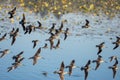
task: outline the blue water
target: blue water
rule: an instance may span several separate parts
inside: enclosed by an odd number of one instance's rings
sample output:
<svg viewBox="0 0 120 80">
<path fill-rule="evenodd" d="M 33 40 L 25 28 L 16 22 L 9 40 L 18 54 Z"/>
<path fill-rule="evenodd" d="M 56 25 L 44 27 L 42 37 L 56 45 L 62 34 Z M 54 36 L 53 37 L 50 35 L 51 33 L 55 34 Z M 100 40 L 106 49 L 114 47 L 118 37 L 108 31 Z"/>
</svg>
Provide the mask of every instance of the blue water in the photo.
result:
<svg viewBox="0 0 120 80">
<path fill-rule="evenodd" d="M 97 48 L 95 47 L 98 43 L 99 44 L 104 41 L 105 43 L 105 47 L 102 52 L 101 55 L 102 55 L 104 60 L 108 62 L 109 63 L 102 63 L 96 72 L 92 69 L 95 68 L 95 64 L 92 63 L 90 66 L 91 66 L 91 70 L 89 72 L 88 79 L 86 80 L 113 80 L 112 75 L 112 70 L 108 69 L 108 66 L 111 66 L 115 63 L 113 62 L 110 63 L 108 57 L 115 55 L 119 57 L 120 57 L 120 47 L 119 47 L 115 50 L 111 49 L 115 46 L 111 43 L 117 39 L 115 37 L 120 35 L 119 30 L 120 32 L 120 28 L 114 27 L 112 27 L 112 28 L 114 32 L 107 33 L 103 33 L 110 27 L 107 28 L 102 26 L 105 24 L 106 25 L 116 25 L 113 23 L 111 23 L 112 21 L 104 23 L 104 20 L 101 26 L 102 27 L 93 27 L 90 29 L 83 29 L 79 27 L 83 24 L 84 24 L 84 20 L 81 24 L 79 22 L 76 26 L 76 22 L 74 26 L 73 27 L 74 20 L 73 23 L 71 23 L 69 22 L 73 22 L 72 21 L 68 16 L 65 18 L 68 18 L 68 23 L 65 23 L 65 27 L 64 30 L 66 27 L 70 28 L 70 34 L 69 34 L 67 39 L 63 41 L 64 35 L 61 35 L 60 38 L 61 43 L 60 44 L 60 48 L 50 50 L 49 48 L 45 49 L 42 49 L 40 55 L 46 59 L 42 59 L 38 60 L 38 62 L 34 67 L 32 64 L 32 60 L 29 60 L 28 58 L 34 55 L 38 48 L 43 47 L 45 43 L 47 43 L 49 47 L 49 42 L 45 41 L 45 39 L 48 39 L 49 35 L 43 31 L 39 30 L 36 31 L 31 33 L 30 35 L 28 34 L 24 35 L 22 30 L 20 26 L 16 20 L 14 24 L 10 23 L 10 21 L 7 21 L 5 25 L 8 27 L 3 27 L 6 29 L 1 33 L 0 37 L 6 32 L 8 33 L 12 28 L 13 27 L 19 26 L 20 30 L 19 36 L 18 36 L 16 41 L 14 45 L 13 46 L 9 45 L 11 44 L 11 39 L 9 39 L 9 35 L 7 35 L 7 39 L 1 42 L 0 43 L 0 51 L 6 49 L 10 49 L 10 53 L 6 55 L 2 58 L 0 60 L 0 80 L 59 80 L 59 75 L 52 73 L 56 70 L 59 70 L 60 65 L 63 60 L 65 64 L 65 65 L 69 65 L 71 61 L 71 60 L 75 59 L 75 65 L 81 67 L 85 65 L 89 59 L 92 60 L 97 59 Z M 7 71 L 7 67 L 11 66 L 11 63 L 13 63 L 12 56 L 17 54 L 22 51 L 24 51 L 23 57 L 25 57 L 25 59 L 22 63 L 23 65 L 12 71 L 8 72 Z M 84 71 L 82 71 L 78 68 L 72 70 L 74 71 L 70 77 L 67 73 L 65 76 L 65 80 L 84 80 Z M 48 28 L 51 27 L 51 23 L 53 22 L 57 22 L 56 19 L 49 19 L 49 18 L 46 20 L 42 20 L 40 21 L 44 24 L 42 25 L 45 26 L 49 25 Z M 32 40 L 37 40 L 35 39 L 39 40 L 39 42 L 35 49 L 32 48 L 33 45 Z M 118 69 L 116 76 L 114 80 L 119 80 L 120 78 L 120 69 Z M 43 75 L 42 74 L 44 71 L 48 73 L 47 77 L 46 77 Z M 34 24 L 34 21 L 36 20 L 31 20 L 32 24 Z M 8 23 L 12 25 L 12 27 L 9 27 Z M 1 20 L 0 25 L 4 25 L 3 24 Z M 58 25 L 60 24 L 58 20 L 57 26 Z M 95 25 L 94 23 L 91 23 L 91 25 Z M 65 71 L 68 71 L 68 69 L 65 69 Z M 83 20 L 88 17 L 85 16 L 85 18 Z M 34 18 L 38 20 L 38 19 L 40 18 Z M 95 20 L 93 18 L 92 22 Z M 110 38 L 113 38 L 111 41 Z M 27 18 L 28 20 L 29 22 L 29 18 Z M 116 24 L 119 25 L 119 24 L 120 23 Z M 2 27 L 1 30 L 3 29 Z M 116 30 L 116 34 L 115 32 Z"/>
</svg>

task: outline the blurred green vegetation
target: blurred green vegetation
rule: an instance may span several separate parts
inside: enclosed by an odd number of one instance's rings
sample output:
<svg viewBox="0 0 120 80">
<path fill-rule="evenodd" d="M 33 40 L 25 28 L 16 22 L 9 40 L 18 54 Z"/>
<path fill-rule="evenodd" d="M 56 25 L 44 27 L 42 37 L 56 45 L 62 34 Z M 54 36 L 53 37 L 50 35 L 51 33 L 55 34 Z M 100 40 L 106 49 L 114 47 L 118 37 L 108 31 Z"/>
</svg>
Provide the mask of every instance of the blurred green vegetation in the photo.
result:
<svg viewBox="0 0 120 80">
<path fill-rule="evenodd" d="M 66 13 L 73 12 L 73 13 L 76 12 L 91 13 L 95 15 L 99 15 L 100 12 L 101 14 L 101 12 L 107 15 L 113 17 L 111 16 L 115 16 L 115 15 L 120 13 L 120 0 L 5 0 L 7 1 L 0 0 L 0 3 L 3 3 L 12 4 L 13 6 L 18 5 L 21 7 L 23 7 L 28 8 L 34 12 L 38 13 L 39 11 L 42 14 L 46 14 L 51 12 L 55 14 L 56 15 L 61 15 Z"/>
</svg>

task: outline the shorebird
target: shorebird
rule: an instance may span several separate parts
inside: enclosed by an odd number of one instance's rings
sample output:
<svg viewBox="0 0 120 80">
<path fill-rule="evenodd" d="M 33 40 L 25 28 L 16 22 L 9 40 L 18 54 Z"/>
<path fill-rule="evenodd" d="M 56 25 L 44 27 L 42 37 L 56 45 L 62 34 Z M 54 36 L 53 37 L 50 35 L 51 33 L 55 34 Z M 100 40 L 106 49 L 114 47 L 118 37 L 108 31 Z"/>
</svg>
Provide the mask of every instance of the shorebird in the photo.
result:
<svg viewBox="0 0 120 80">
<path fill-rule="evenodd" d="M 103 42 L 98 45 L 95 46 L 99 48 L 98 49 L 97 55 L 99 55 L 102 51 L 103 46 L 104 47 L 105 42 Z"/>
<path fill-rule="evenodd" d="M 19 28 L 17 28 L 15 32 L 14 32 L 12 36 L 12 40 L 11 45 L 13 45 L 16 40 L 17 35 L 18 37 Z"/>
<path fill-rule="evenodd" d="M 110 62 L 116 59 L 117 58 L 119 57 L 116 56 L 111 56 L 110 58 L 109 56 Z"/>
<path fill-rule="evenodd" d="M 116 38 L 118 39 L 114 42 L 112 43 L 116 45 L 115 46 L 113 49 L 114 50 L 119 47 L 120 43 L 120 37 L 117 36 Z"/>
<path fill-rule="evenodd" d="M 29 34 L 34 30 L 35 32 L 35 26 L 31 25 L 28 25 L 25 30 L 25 33 L 23 34 L 29 33 Z"/>
<path fill-rule="evenodd" d="M 36 46 L 39 41 L 40 40 L 32 40 L 33 46 L 34 49 Z"/>
<path fill-rule="evenodd" d="M 83 67 L 81 67 L 81 71 L 85 70 L 84 71 L 85 75 L 84 80 L 87 80 L 88 74 L 88 72 L 90 68 L 89 64 L 90 65 L 91 64 L 91 60 L 88 60 L 87 64 Z"/>
<path fill-rule="evenodd" d="M 86 24 L 83 26 L 81 27 L 84 28 L 89 28 L 90 26 L 89 27 L 89 22 L 86 18 L 85 22 L 86 20 Z"/>
<path fill-rule="evenodd" d="M 41 48 L 39 48 L 33 57 L 28 58 L 31 59 L 33 59 L 33 65 L 35 65 L 37 63 L 38 59 L 42 58 L 44 58 L 40 56 Z"/>
<path fill-rule="evenodd" d="M 38 26 L 34 28 L 36 29 L 43 29 L 42 25 L 40 21 L 37 21 L 38 25 Z"/>
<path fill-rule="evenodd" d="M 113 66 L 110 66 L 107 68 L 112 69 L 113 73 L 113 80 L 115 78 L 117 70 L 118 70 L 118 61 L 116 57 L 115 60 L 115 64 L 114 62 Z"/>
<path fill-rule="evenodd" d="M 66 28 L 65 32 L 64 33 L 64 39 L 65 41 L 68 35 L 68 32 L 69 28 Z"/>
<path fill-rule="evenodd" d="M 60 67 L 59 71 L 54 71 L 54 74 L 59 74 L 60 80 L 64 80 L 64 75 L 68 73 L 66 72 L 64 72 L 64 66 L 65 68 L 64 62 L 62 62 Z"/>
<path fill-rule="evenodd" d="M 14 63 L 12 63 L 12 66 L 8 67 L 8 71 L 6 72 L 10 72 L 10 71 L 15 69 L 19 67 L 20 65 L 21 67 L 21 61 L 25 60 L 24 59 L 24 57 L 22 58 L 18 61 Z"/>
<path fill-rule="evenodd" d="M 6 33 L 0 38 L 0 42 L 4 40 L 5 40 L 5 38 L 7 35 L 7 33 Z"/>
<path fill-rule="evenodd" d="M 92 61 L 94 63 L 96 63 L 95 71 L 96 70 L 99 68 L 100 64 L 104 62 L 104 59 L 103 61 L 102 56 L 98 55 L 98 58 L 97 59 Z"/>
<path fill-rule="evenodd" d="M 71 76 L 73 68 L 76 68 L 75 64 L 75 60 L 72 60 L 70 64 L 71 65 L 66 66 L 66 68 L 69 68 L 69 73 L 68 71 L 69 76 Z"/>
<path fill-rule="evenodd" d="M 56 23 L 53 23 L 51 28 L 49 29 L 49 33 L 52 33 L 54 30 Z"/>
<path fill-rule="evenodd" d="M 13 7 L 15 8 L 7 13 L 11 15 L 10 16 L 9 18 L 13 18 L 14 15 L 16 11 L 16 7 Z"/>
<path fill-rule="evenodd" d="M 23 31 L 25 31 L 26 27 L 25 29 L 26 20 L 25 15 L 23 12 L 23 17 L 21 21 L 18 23 L 22 25 Z"/>
<path fill-rule="evenodd" d="M 60 47 L 60 39 L 58 39 L 58 41 L 56 45 L 52 47 L 56 49 Z"/>
<path fill-rule="evenodd" d="M 23 51 L 22 51 L 18 54 L 13 56 L 12 59 L 16 61 L 14 62 L 18 62 L 22 57 L 21 55 L 25 52 Z"/>
<path fill-rule="evenodd" d="M 56 35 L 52 33 L 51 32 L 51 36 L 47 39 L 45 40 L 50 42 L 50 48 L 52 51 L 52 49 L 54 45 L 54 39 L 56 39 Z"/>
<path fill-rule="evenodd" d="M 10 52 L 10 50 L 8 49 L 4 49 L 6 50 L 0 51 L 0 53 L 2 53 L 0 57 L 1 58 Z"/>
</svg>

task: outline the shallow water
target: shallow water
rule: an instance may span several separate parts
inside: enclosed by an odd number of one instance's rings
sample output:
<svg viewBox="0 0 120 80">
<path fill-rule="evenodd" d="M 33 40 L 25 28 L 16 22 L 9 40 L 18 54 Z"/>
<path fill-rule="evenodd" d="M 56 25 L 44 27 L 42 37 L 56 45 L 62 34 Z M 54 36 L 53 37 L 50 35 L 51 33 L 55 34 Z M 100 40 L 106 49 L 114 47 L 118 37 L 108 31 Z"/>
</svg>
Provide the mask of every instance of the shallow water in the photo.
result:
<svg viewBox="0 0 120 80">
<path fill-rule="evenodd" d="M 108 66 L 112 66 L 114 63 L 114 61 L 110 63 L 108 57 L 115 55 L 119 57 L 120 57 L 120 47 L 119 47 L 115 50 L 111 49 L 115 46 L 111 43 L 116 40 L 115 36 L 120 36 L 120 25 L 119 21 L 120 19 L 118 17 L 112 18 L 114 19 L 109 19 L 105 16 L 104 15 L 100 16 L 96 16 L 79 13 L 72 13 L 63 15 L 60 20 L 56 19 L 52 14 L 44 17 L 46 18 L 40 18 L 42 17 L 33 13 L 31 14 L 27 12 L 23 12 L 26 14 L 26 20 L 32 24 L 37 26 L 37 22 L 38 20 L 42 23 L 43 27 L 51 28 L 53 22 L 57 23 L 57 27 L 60 26 L 60 22 L 66 18 L 68 22 L 64 23 L 64 31 L 67 27 L 70 29 L 70 33 L 67 39 L 63 41 L 64 35 L 60 36 L 61 43 L 60 44 L 60 48 L 50 50 L 49 48 L 45 49 L 42 49 L 40 55 L 44 57 L 46 59 L 42 59 L 38 60 L 38 62 L 34 67 L 32 64 L 32 60 L 27 59 L 35 54 L 33 53 L 35 53 L 39 47 L 43 47 L 45 43 L 47 43 L 49 47 L 49 42 L 45 41 L 45 39 L 48 39 L 49 35 L 46 30 L 42 31 L 43 30 L 38 30 L 29 34 L 24 35 L 20 25 L 19 24 L 23 11 L 22 9 L 19 9 L 17 13 L 16 12 L 15 20 L 18 15 L 20 18 L 20 20 L 17 20 L 13 23 L 11 23 L 9 19 L 7 14 L 3 14 L 5 15 L 1 14 L 5 12 L 1 12 L 0 17 L 5 19 L 0 21 L 0 26 L 4 27 L 0 27 L 0 31 L 1 33 L 0 38 L 5 32 L 9 33 L 9 31 L 11 31 L 13 27 L 17 28 L 18 27 L 20 28 L 20 32 L 14 45 L 13 46 L 9 45 L 11 44 L 11 39 L 9 39 L 9 35 L 7 35 L 7 39 L 1 42 L 0 43 L 0 50 L 9 49 L 10 49 L 10 53 L 2 58 L 0 60 L 0 80 L 51 80 L 59 80 L 59 75 L 52 73 L 56 70 L 59 70 L 60 65 L 63 60 L 65 64 L 65 65 L 69 65 L 71 61 L 71 60 L 75 59 L 75 65 L 80 66 L 80 67 L 85 65 L 89 59 L 92 60 L 97 59 L 97 50 L 96 45 L 102 42 L 105 42 L 105 48 L 104 48 L 102 53 L 100 54 L 104 57 L 102 58 L 108 62 L 109 63 L 102 63 L 98 69 L 97 71 L 92 70 L 92 68 L 89 72 L 89 75 L 87 80 L 113 80 L 112 75 L 112 70 L 108 70 Z M 10 64 L 14 62 L 11 57 L 17 54 L 22 51 L 24 51 L 23 57 L 24 55 L 25 59 L 24 61 L 23 59 L 23 65 L 12 71 L 8 72 L 7 71 L 7 67 L 8 67 L 12 65 Z M 84 72 L 82 71 L 79 68 L 73 69 L 72 77 L 66 74 L 65 76 L 65 80 L 84 80 Z M 81 26 L 85 24 L 85 19 L 86 19 L 90 20 L 90 24 L 91 28 L 87 29 L 82 29 Z M 32 45 L 33 47 L 32 40 L 37 39 L 40 41 L 38 45 L 33 50 Z M 120 78 L 120 69 L 118 69 L 115 80 L 119 80 Z M 47 77 L 46 77 L 41 73 L 46 72 L 48 73 Z M 95 67 L 95 64 L 93 64 L 89 65 L 93 68 Z M 65 69 L 66 72 L 69 69 Z M 111 41 L 110 37 L 111 38 L 113 39 Z"/>
</svg>

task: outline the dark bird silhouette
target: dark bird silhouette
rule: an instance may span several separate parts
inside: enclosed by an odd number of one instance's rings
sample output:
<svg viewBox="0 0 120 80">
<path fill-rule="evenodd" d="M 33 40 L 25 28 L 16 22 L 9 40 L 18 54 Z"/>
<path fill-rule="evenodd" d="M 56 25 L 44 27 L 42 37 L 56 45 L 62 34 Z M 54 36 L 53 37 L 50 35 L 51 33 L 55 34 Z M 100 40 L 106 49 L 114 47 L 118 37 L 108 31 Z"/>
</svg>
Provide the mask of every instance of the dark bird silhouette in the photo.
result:
<svg viewBox="0 0 120 80">
<path fill-rule="evenodd" d="M 103 46 L 104 47 L 105 42 L 103 42 L 98 45 L 95 46 L 99 48 L 98 49 L 97 55 L 99 55 L 102 51 Z"/>
<path fill-rule="evenodd" d="M 109 56 L 110 62 L 116 59 L 118 57 L 116 56 L 111 56 L 110 58 Z"/>
<path fill-rule="evenodd" d="M 76 68 L 75 64 L 75 60 L 72 60 L 70 64 L 71 65 L 66 66 L 66 68 L 69 68 L 69 73 L 68 71 L 69 76 L 71 76 L 73 68 Z"/>
<path fill-rule="evenodd" d="M 54 71 L 55 74 L 59 74 L 60 80 L 64 80 L 64 75 L 68 73 L 66 72 L 64 72 L 64 66 L 65 68 L 64 62 L 62 62 L 60 67 L 59 71 Z"/>
<path fill-rule="evenodd" d="M 6 50 L 0 51 L 0 53 L 2 53 L 0 57 L 1 58 L 10 52 L 10 50 L 8 49 L 4 49 Z"/>
<path fill-rule="evenodd" d="M 112 43 L 116 45 L 115 46 L 113 49 L 114 50 L 119 47 L 120 43 L 120 37 L 117 36 L 116 38 L 118 39 L 114 42 Z"/>
<path fill-rule="evenodd" d="M 25 30 L 25 33 L 23 34 L 29 33 L 29 34 L 33 31 L 35 31 L 35 26 L 31 25 L 28 25 Z"/>
<path fill-rule="evenodd" d="M 34 40 L 32 41 L 33 43 L 33 48 L 37 47 L 36 46 L 39 41 L 40 40 Z"/>
<path fill-rule="evenodd" d="M 91 64 L 91 60 L 88 60 L 87 64 L 83 67 L 81 67 L 81 71 L 84 70 L 85 75 L 84 80 L 87 80 L 88 74 L 88 72 L 90 68 L 89 64 L 90 65 Z"/>
<path fill-rule="evenodd" d="M 16 61 L 14 62 L 18 62 L 22 57 L 22 53 L 23 55 L 24 51 L 22 51 L 18 54 L 13 56 L 12 59 Z"/>
<path fill-rule="evenodd" d="M 86 20 L 86 24 L 83 26 L 81 27 L 84 28 L 89 28 L 90 26 L 89 27 L 89 22 L 86 18 L 85 22 Z"/>
<path fill-rule="evenodd" d="M 35 65 L 37 63 L 38 59 L 43 58 L 40 56 L 41 48 L 39 48 L 33 57 L 28 58 L 31 59 L 33 59 L 33 65 Z"/>
<path fill-rule="evenodd" d="M 48 48 L 47 43 L 45 43 L 45 45 L 41 48 Z"/>
<path fill-rule="evenodd" d="M 97 70 L 102 62 L 104 62 L 104 59 L 103 61 L 102 56 L 98 55 L 98 58 L 97 59 L 92 61 L 93 63 L 97 63 L 96 64 L 95 70 Z"/>
<path fill-rule="evenodd" d="M 19 28 L 17 28 L 15 32 L 14 32 L 12 36 L 12 40 L 11 45 L 13 45 L 16 40 L 17 35 L 18 37 Z"/>
<path fill-rule="evenodd" d="M 56 45 L 52 47 L 56 49 L 60 47 L 60 39 L 58 39 L 58 41 Z"/>
<path fill-rule="evenodd" d="M 13 7 L 15 8 L 7 13 L 11 16 L 8 18 L 13 18 L 16 11 L 16 7 Z"/>
<path fill-rule="evenodd" d="M 43 29 L 42 25 L 40 21 L 37 21 L 38 25 L 38 26 L 34 28 L 36 29 Z"/>
<path fill-rule="evenodd" d="M 5 38 L 7 35 L 7 33 L 6 33 L 0 38 L 0 42 L 4 40 L 5 40 Z"/>
<path fill-rule="evenodd" d="M 10 71 L 15 69 L 19 67 L 20 65 L 21 67 L 21 63 L 24 59 L 24 57 L 22 58 L 18 61 L 14 63 L 12 63 L 12 66 L 8 67 L 8 71 L 6 72 L 10 72 Z"/>
<path fill-rule="evenodd" d="M 64 39 L 65 41 L 68 35 L 68 32 L 69 28 L 66 28 L 65 32 L 64 33 Z"/>
<path fill-rule="evenodd" d="M 113 66 L 110 66 L 107 68 L 112 69 L 113 73 L 113 80 L 115 78 L 117 70 L 118 70 L 118 61 L 116 57 L 115 60 L 115 64 L 114 62 Z"/>
<path fill-rule="evenodd" d="M 23 29 L 24 32 L 26 28 L 25 27 L 26 21 L 25 14 L 23 12 L 23 17 L 21 21 L 20 20 L 19 25 L 20 23 Z"/>
<path fill-rule="evenodd" d="M 53 23 L 51 28 L 49 29 L 49 33 L 52 33 L 54 31 L 56 23 Z"/>
</svg>

